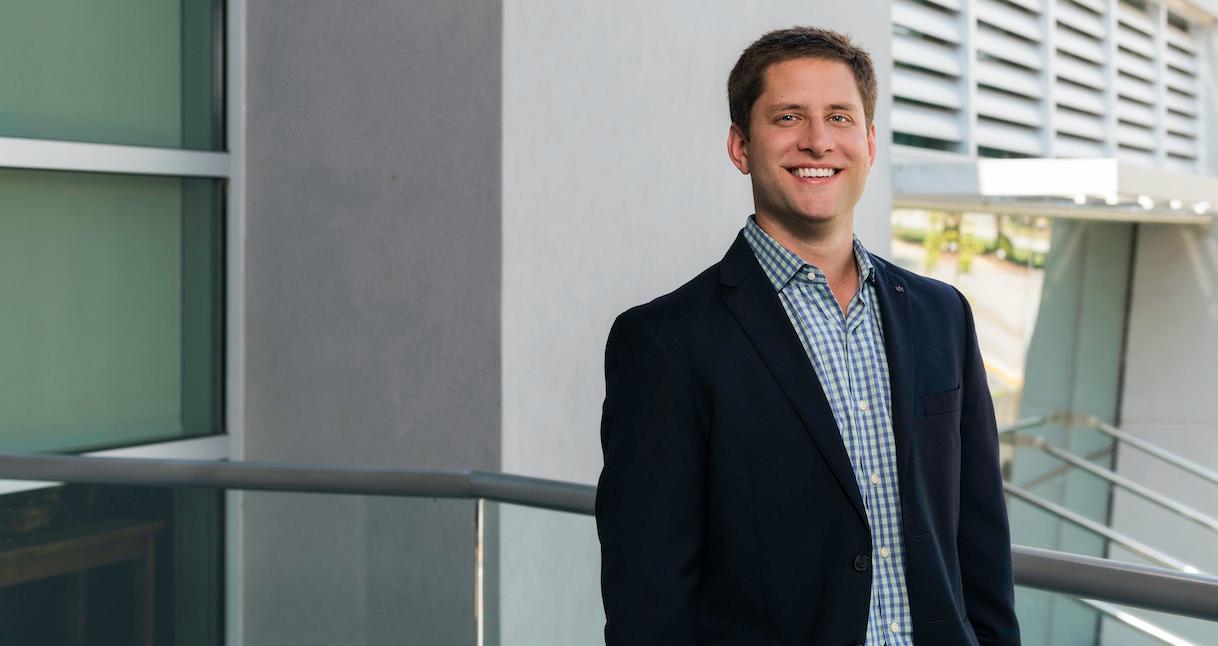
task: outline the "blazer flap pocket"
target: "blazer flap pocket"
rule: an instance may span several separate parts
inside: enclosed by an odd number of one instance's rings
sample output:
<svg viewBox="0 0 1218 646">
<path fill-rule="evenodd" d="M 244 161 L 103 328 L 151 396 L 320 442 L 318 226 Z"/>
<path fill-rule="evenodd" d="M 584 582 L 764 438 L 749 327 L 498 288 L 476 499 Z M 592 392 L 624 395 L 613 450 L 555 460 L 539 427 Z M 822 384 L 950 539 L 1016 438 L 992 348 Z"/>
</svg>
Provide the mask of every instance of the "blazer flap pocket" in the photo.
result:
<svg viewBox="0 0 1218 646">
<path fill-rule="evenodd" d="M 922 394 L 923 416 L 929 416 L 952 412 L 960 409 L 962 404 L 962 390 L 959 385 L 956 388 L 946 391 Z"/>
</svg>

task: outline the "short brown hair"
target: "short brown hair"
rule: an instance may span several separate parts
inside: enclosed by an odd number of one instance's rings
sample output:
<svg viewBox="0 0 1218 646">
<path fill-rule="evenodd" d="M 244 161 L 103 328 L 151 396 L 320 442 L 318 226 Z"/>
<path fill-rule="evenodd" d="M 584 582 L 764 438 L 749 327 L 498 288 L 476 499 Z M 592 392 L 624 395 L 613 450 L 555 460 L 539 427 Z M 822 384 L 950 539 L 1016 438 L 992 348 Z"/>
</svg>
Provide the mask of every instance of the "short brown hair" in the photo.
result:
<svg viewBox="0 0 1218 646">
<path fill-rule="evenodd" d="M 877 91 L 877 84 L 873 64 L 869 53 L 856 45 L 844 34 L 816 27 L 796 26 L 766 33 L 744 50 L 730 73 L 727 86 L 730 116 L 733 123 L 739 127 L 747 138 L 749 134 L 749 123 L 753 106 L 764 90 L 764 75 L 770 65 L 797 58 L 814 58 L 844 62 L 852 70 L 863 105 L 867 127 L 873 123 Z"/>
</svg>

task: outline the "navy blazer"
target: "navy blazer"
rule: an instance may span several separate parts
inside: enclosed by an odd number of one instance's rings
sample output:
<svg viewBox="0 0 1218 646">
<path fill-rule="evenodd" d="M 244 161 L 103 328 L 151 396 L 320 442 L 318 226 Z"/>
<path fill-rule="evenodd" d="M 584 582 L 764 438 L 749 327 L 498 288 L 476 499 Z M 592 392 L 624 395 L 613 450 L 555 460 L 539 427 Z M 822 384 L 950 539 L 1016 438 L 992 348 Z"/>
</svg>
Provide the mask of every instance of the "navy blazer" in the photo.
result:
<svg viewBox="0 0 1218 646">
<path fill-rule="evenodd" d="M 606 390 L 601 431 L 604 464 L 596 499 L 607 644 L 842 645 L 864 642 L 872 577 L 870 528 L 844 445 L 816 374 L 777 295 L 741 234 L 722 260 L 674 292 L 621 314 L 612 326 L 605 354 Z M 1018 644 L 1007 519 L 998 464 L 995 419 L 969 304 L 952 286 L 911 273 L 872 255 L 891 382 L 892 412 L 904 529 L 906 581 L 915 641 L 918 645 Z"/>
</svg>

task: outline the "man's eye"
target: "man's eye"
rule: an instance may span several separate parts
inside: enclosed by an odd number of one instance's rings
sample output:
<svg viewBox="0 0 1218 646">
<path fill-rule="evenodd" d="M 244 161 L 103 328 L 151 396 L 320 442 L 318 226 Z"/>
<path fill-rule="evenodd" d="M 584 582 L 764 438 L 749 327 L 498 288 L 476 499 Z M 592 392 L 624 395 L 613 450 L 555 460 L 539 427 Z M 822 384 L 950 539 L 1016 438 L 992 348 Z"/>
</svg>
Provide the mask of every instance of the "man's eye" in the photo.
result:
<svg viewBox="0 0 1218 646">
<path fill-rule="evenodd" d="M 781 115 L 778 119 L 778 121 L 784 121 L 789 122 L 795 120 L 795 115 L 785 114 L 787 115 Z"/>
<path fill-rule="evenodd" d="M 845 123 L 849 121 L 849 119 L 847 116 L 838 114 L 840 115 L 833 115 L 829 118 L 834 119 L 840 119 L 839 123 Z"/>
</svg>

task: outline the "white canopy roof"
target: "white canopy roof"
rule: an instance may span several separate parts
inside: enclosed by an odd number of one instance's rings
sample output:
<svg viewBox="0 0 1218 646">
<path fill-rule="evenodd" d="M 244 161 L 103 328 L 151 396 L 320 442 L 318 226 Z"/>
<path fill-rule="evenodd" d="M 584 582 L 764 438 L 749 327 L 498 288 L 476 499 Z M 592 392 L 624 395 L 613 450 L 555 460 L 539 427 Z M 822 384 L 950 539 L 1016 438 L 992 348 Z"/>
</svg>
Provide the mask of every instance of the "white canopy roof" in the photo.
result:
<svg viewBox="0 0 1218 646">
<path fill-rule="evenodd" d="M 1019 159 L 963 158 L 952 155 L 927 155 L 898 145 L 892 165 L 894 207 L 1044 216 L 1115 221 L 1208 224 L 1214 222 L 1218 209 L 1218 179 L 1185 172 L 1144 167 L 1110 158 L 1076 159 Z"/>
</svg>

